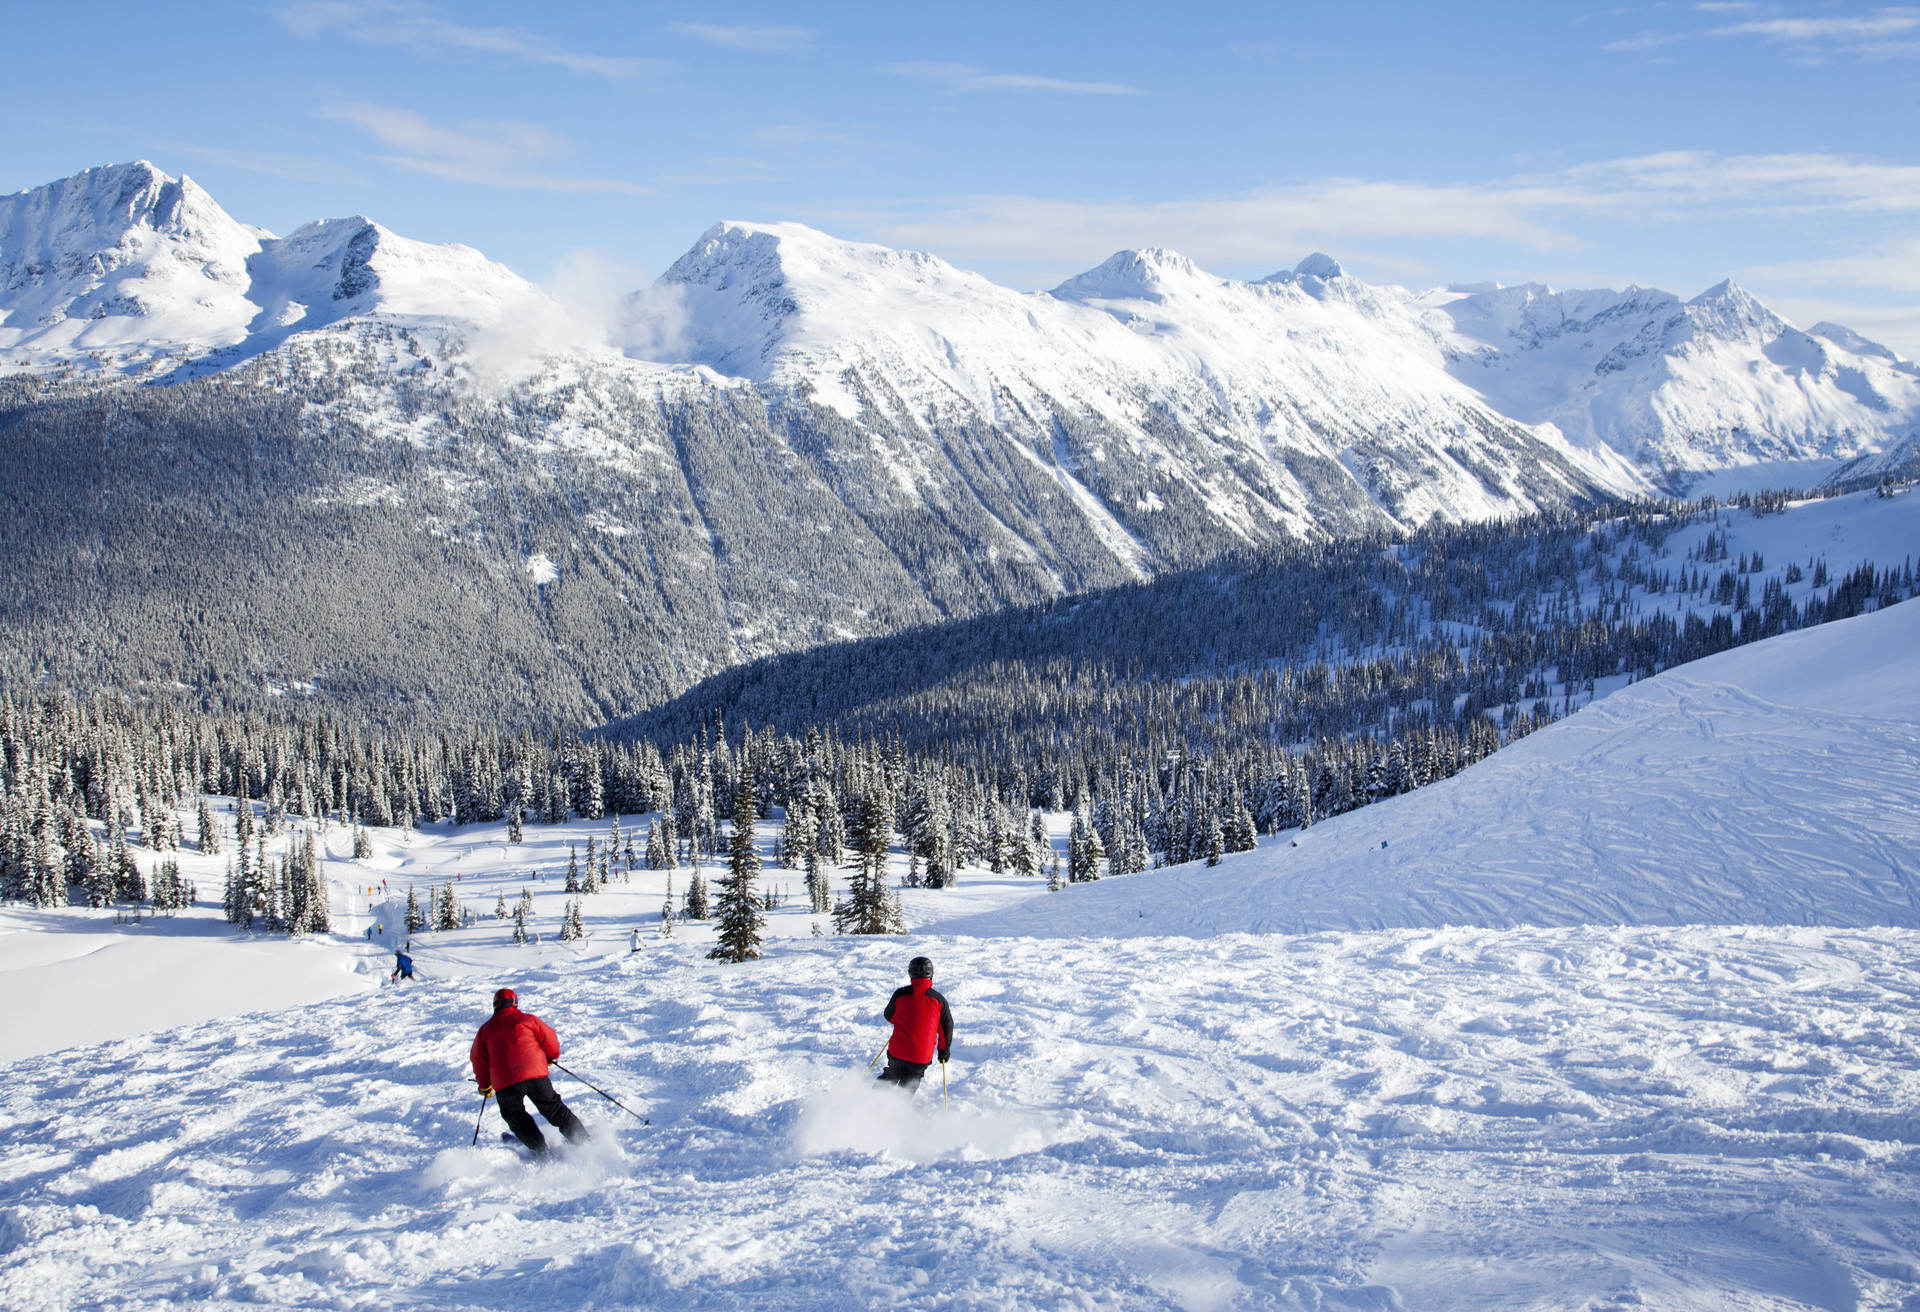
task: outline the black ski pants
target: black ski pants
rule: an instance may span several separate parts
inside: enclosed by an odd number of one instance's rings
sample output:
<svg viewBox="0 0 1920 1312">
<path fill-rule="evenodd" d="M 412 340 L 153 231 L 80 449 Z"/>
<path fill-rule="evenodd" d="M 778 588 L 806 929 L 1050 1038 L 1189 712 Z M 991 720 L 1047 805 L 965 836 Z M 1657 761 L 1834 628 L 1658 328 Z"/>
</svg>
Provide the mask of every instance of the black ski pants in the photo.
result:
<svg viewBox="0 0 1920 1312">
<path fill-rule="evenodd" d="M 537 1154 L 547 1150 L 546 1138 L 524 1105 L 527 1100 L 571 1143 L 588 1139 L 586 1128 L 566 1105 L 552 1085 L 550 1077 L 540 1076 L 499 1089 L 495 1093 L 503 1119 L 522 1144 Z"/>
<path fill-rule="evenodd" d="M 917 1087 L 931 1063 L 914 1063 L 902 1061 L 889 1053 L 885 1067 L 877 1079 L 882 1082 L 892 1082 L 900 1084 L 910 1093 Z"/>
</svg>

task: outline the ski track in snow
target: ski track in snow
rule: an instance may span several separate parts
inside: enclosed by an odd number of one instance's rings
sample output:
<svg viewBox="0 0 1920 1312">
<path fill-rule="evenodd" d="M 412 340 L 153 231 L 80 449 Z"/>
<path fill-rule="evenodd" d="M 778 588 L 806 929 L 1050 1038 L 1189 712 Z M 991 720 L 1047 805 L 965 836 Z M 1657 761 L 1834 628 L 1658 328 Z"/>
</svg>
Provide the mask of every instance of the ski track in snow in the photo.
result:
<svg viewBox="0 0 1920 1312">
<path fill-rule="evenodd" d="M 487 996 L 477 982 L 429 982 L 255 1019 L 230 1019 L 13 1064 L 0 1106 L 0 1303 L 17 1310 L 248 1302 L 313 1307 L 1579 1307 L 1895 1307 L 1920 1294 L 1920 1189 L 1915 934 L 1907 930 L 1469 929 L 1085 944 L 1006 940 L 790 941 L 759 964 L 717 967 L 686 943 L 522 972 L 511 980 L 568 1044 L 563 1060 L 653 1118 L 645 1130 L 567 1078 L 559 1083 L 599 1136 L 593 1147 L 545 1165 L 496 1144 L 467 1148 L 476 1104 L 463 1063 Z M 862 1065 L 882 1036 L 877 1011 L 912 948 L 933 952 L 959 1021 L 951 1104 L 868 1088 Z"/>
</svg>

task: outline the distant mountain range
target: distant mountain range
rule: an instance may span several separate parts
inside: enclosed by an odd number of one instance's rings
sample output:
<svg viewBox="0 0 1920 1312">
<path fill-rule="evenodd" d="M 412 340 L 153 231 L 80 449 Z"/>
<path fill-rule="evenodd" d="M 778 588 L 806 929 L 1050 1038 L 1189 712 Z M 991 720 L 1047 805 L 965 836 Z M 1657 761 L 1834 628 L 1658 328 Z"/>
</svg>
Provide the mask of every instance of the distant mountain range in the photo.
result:
<svg viewBox="0 0 1920 1312">
<path fill-rule="evenodd" d="M 1684 304 L 1664 292 L 1555 292 L 1540 286 L 1414 292 L 1365 284 L 1323 254 L 1257 283 L 1219 279 L 1168 250 L 1128 251 L 1046 293 L 1017 293 L 927 255 L 838 240 L 796 224 L 719 224 L 610 322 L 572 308 L 468 247 L 414 243 L 362 218 L 317 221 L 281 239 L 233 220 L 200 187 L 141 162 L 93 170 L 0 200 L 0 446 L 22 469 L 0 535 L 20 577 L 0 603 L 0 672 L 85 685 L 176 683 L 225 700 L 301 688 L 382 711 L 576 721 L 639 710 L 740 659 L 1058 596 L 1280 542 L 1502 517 L 1614 495 L 1686 488 L 1704 471 L 1759 462 L 1872 459 L 1920 421 L 1920 370 L 1832 324 L 1799 333 L 1729 283 Z"/>
</svg>

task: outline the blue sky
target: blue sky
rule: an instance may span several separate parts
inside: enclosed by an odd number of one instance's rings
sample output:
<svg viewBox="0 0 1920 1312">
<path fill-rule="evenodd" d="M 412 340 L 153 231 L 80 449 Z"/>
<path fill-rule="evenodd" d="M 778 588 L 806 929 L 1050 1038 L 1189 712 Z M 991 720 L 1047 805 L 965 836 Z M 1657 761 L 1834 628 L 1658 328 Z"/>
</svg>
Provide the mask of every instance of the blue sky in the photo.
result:
<svg viewBox="0 0 1920 1312">
<path fill-rule="evenodd" d="M 159 4 L 9 5 L 0 192 L 33 186 L 96 164 L 142 157 L 197 178 L 237 218 L 283 232 L 316 217 L 362 212 L 411 237 L 473 244 L 531 277 L 640 281 L 664 268 L 716 219 L 797 219 L 840 235 L 930 250 L 1016 287 L 1046 287 L 1126 246 L 1170 245 L 1224 276 L 1260 276 L 1324 248 L 1370 279 L 1408 283 L 1537 279 L 1563 286 L 1654 284 L 1688 296 L 1731 275 L 1803 324 L 1834 317 L 1920 357 L 1920 8 L 1810 3 L 1652 5 L 1593 10 L 1549 4 L 835 4 L 723 7 L 660 3 L 546 5 L 353 0 Z"/>
</svg>

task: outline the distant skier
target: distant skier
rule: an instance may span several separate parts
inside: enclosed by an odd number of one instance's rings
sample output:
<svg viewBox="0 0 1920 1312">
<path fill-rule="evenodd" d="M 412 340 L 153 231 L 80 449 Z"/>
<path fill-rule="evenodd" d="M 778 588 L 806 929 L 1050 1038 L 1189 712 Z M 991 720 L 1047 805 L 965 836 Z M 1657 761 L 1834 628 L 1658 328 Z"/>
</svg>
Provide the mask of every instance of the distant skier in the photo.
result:
<svg viewBox="0 0 1920 1312">
<path fill-rule="evenodd" d="M 470 1052 L 475 1079 L 483 1096 L 490 1092 L 497 1098 L 503 1118 L 518 1140 L 535 1154 L 547 1151 L 546 1139 L 523 1104 L 528 1100 L 570 1143 L 588 1139 L 587 1130 L 554 1089 L 549 1076 L 549 1062 L 560 1055 L 560 1043 L 554 1030 L 535 1016 L 519 1011 L 516 991 L 502 987 L 493 996 L 494 1014 L 478 1031 Z"/>
<path fill-rule="evenodd" d="M 395 951 L 395 968 L 390 978 L 390 982 L 396 982 L 401 979 L 411 980 L 414 978 L 413 971 L 413 962 L 411 957 L 405 949 Z"/>
<path fill-rule="evenodd" d="M 932 988 L 933 966 L 928 957 L 915 957 L 908 965 L 909 984 L 894 991 L 882 1015 L 893 1024 L 893 1035 L 887 1047 L 887 1063 L 878 1080 L 902 1084 L 910 1092 L 917 1087 L 936 1055 L 943 1065 L 948 1061 L 952 1044 L 953 1022 L 950 1007 L 942 994 Z"/>
<path fill-rule="evenodd" d="M 640 951 L 640 936 L 638 928 L 636 926 L 631 933 L 631 943 L 630 952 L 637 953 Z"/>
</svg>

